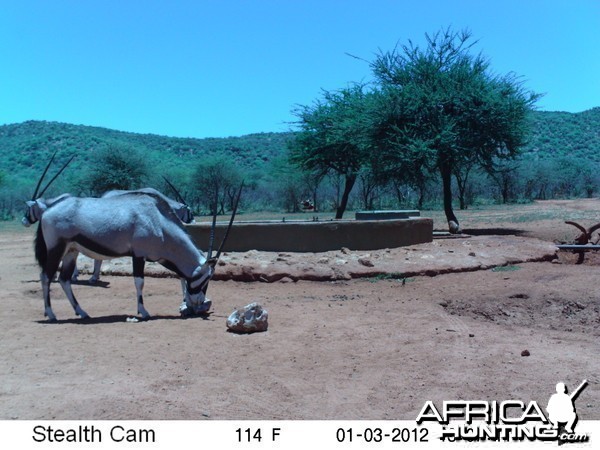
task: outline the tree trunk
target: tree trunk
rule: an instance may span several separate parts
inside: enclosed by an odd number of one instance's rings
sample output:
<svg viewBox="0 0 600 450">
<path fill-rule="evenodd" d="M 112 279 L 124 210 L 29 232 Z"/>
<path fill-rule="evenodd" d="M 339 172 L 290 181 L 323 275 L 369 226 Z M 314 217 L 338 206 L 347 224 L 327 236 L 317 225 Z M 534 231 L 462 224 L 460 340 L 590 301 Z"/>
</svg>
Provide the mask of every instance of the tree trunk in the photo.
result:
<svg viewBox="0 0 600 450">
<path fill-rule="evenodd" d="M 421 179 L 418 183 L 417 187 L 418 191 L 417 209 L 421 210 L 423 207 L 424 202 L 426 193 L 426 183 L 424 179 Z"/>
<path fill-rule="evenodd" d="M 344 213 L 346 209 L 350 193 L 351 192 L 356 180 L 356 175 L 346 175 L 345 179 L 344 190 L 341 199 L 340 203 L 336 210 L 336 214 L 335 219 L 342 219 Z"/>
<path fill-rule="evenodd" d="M 465 196 L 465 191 L 464 187 L 459 186 L 459 195 L 458 193 L 459 201 L 459 208 L 460 210 L 464 210 L 468 208 L 467 207 Z"/>
<path fill-rule="evenodd" d="M 503 204 L 508 204 L 510 188 L 508 179 L 504 179 L 503 182 L 504 180 L 502 187 L 502 198 Z"/>
<path fill-rule="evenodd" d="M 459 169 L 454 171 L 455 178 L 457 182 L 458 191 L 459 205 L 460 210 L 464 210 L 467 209 L 467 200 L 466 195 L 468 187 L 468 179 L 472 166 L 471 165 L 465 167 L 464 176 Z"/>
<path fill-rule="evenodd" d="M 444 209 L 451 234 L 460 232 L 459 223 L 453 211 L 452 202 L 452 168 L 450 163 L 440 164 L 440 171 L 443 187 L 443 195 Z"/>
</svg>

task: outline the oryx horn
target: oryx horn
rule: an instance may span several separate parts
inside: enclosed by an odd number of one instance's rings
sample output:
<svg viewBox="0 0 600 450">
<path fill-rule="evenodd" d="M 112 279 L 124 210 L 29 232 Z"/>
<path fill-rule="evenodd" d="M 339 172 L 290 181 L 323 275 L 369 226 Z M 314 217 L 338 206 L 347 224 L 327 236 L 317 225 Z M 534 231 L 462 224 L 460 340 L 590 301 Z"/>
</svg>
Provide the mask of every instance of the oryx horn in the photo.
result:
<svg viewBox="0 0 600 450">
<path fill-rule="evenodd" d="M 73 155 L 63 166 L 54 176 L 46 185 L 39 194 L 39 197 L 42 197 L 45 192 L 57 177 L 62 173 L 75 157 L 75 155 Z"/>
<path fill-rule="evenodd" d="M 218 200 L 218 187 L 215 190 L 215 197 L 213 207 L 213 215 L 210 233 L 209 240 L 208 255 L 208 259 L 212 259 L 212 253 L 214 242 L 215 233 L 216 225 L 217 212 Z"/>
<path fill-rule="evenodd" d="M 231 217 L 229 223 L 222 241 L 215 257 L 218 260 L 219 257 L 226 241 L 231 228 L 232 228 L 233 223 L 237 210 L 241 194 L 243 187 L 243 182 L 242 182 L 238 191 L 235 202 Z"/>
<path fill-rule="evenodd" d="M 162 176 L 163 179 L 174 192 L 176 195 L 178 201 L 185 205 L 187 205 L 187 203 L 184 198 L 171 182 L 164 176 Z"/>
<path fill-rule="evenodd" d="M 37 184 L 32 197 L 32 201 L 36 200 L 40 186 L 56 155 L 57 151 L 55 151 L 44 170 Z"/>
</svg>

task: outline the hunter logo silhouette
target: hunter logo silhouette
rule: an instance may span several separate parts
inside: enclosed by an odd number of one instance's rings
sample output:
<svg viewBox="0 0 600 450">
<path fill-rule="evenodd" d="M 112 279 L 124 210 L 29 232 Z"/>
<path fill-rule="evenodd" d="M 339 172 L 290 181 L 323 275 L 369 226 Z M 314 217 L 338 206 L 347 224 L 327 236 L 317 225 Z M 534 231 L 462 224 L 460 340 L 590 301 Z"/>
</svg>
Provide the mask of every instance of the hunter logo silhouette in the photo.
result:
<svg viewBox="0 0 600 450">
<path fill-rule="evenodd" d="M 564 383 L 560 382 L 556 384 L 556 393 L 551 396 L 546 409 L 548 413 L 548 417 L 556 429 L 558 429 L 561 423 L 565 424 L 565 431 L 568 433 L 573 433 L 573 429 L 577 420 L 577 416 L 574 401 L 579 394 L 588 384 L 587 380 L 584 380 L 572 394 L 567 394 L 567 388 Z"/>
</svg>

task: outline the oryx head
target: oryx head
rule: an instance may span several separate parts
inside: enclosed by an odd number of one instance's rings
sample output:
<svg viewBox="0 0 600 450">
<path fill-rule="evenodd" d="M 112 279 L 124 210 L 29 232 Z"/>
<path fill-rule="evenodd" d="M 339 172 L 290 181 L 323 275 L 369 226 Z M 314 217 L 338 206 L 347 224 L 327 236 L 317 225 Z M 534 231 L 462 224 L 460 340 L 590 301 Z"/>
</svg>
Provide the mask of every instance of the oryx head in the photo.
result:
<svg viewBox="0 0 600 450">
<path fill-rule="evenodd" d="M 209 241 L 209 247 L 207 252 L 205 261 L 196 269 L 191 279 L 187 280 L 186 284 L 184 302 L 180 308 L 181 314 L 192 313 L 196 314 L 208 311 L 211 305 L 211 301 L 206 298 L 206 294 L 209 282 L 213 277 L 217 263 L 232 226 L 237 210 L 243 186 L 243 182 L 238 191 L 230 220 L 222 241 L 215 255 L 213 257 L 213 248 L 216 225 L 216 206 L 213 215 Z"/>
<path fill-rule="evenodd" d="M 181 207 L 179 211 L 177 211 L 180 218 L 182 222 L 187 224 L 191 224 L 196 223 L 191 209 L 188 205 L 184 198 L 171 182 L 167 178 L 163 176 L 164 181 L 166 182 L 168 186 L 172 189 L 175 194 L 177 201 L 181 203 Z"/>
<path fill-rule="evenodd" d="M 55 152 L 45 168 L 37 184 L 31 199 L 26 202 L 26 209 L 22 219 L 22 223 L 26 228 L 38 221 L 48 206 L 46 202 L 42 200 L 42 197 L 46 191 L 53 182 L 64 170 L 74 158 L 76 156 L 72 156 L 45 186 L 40 192 L 40 186 L 52 163 L 57 153 Z"/>
</svg>

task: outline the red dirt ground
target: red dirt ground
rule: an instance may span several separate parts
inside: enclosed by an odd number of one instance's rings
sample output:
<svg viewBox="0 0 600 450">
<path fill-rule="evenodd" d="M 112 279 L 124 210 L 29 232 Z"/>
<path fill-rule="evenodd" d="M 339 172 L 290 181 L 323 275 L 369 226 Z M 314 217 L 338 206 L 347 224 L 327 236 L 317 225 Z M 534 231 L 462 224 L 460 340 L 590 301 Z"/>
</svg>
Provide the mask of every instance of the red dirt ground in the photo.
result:
<svg viewBox="0 0 600 450">
<path fill-rule="evenodd" d="M 576 219 L 587 225 L 600 221 L 600 200 L 562 202 L 541 202 L 527 206 L 465 212 L 462 227 L 473 237 L 434 240 L 431 244 L 372 252 L 337 251 L 324 254 L 262 253 L 226 254 L 208 293 L 214 304 L 210 316 L 181 319 L 177 311 L 181 298 L 179 282 L 174 278 L 146 277 L 145 305 L 154 318 L 148 322 L 128 323 L 126 318 L 135 311 L 135 290 L 131 276 L 104 275 L 98 286 L 77 285 L 73 288 L 83 308 L 94 318 L 85 322 L 76 318 L 58 284 L 53 284 L 53 305 L 59 323 L 49 323 L 44 319 L 41 289 L 32 246 L 33 229 L 16 229 L 0 232 L 0 380 L 0 419 L 415 419 L 426 400 L 536 400 L 544 407 L 559 380 L 574 389 L 584 378 L 590 382 L 576 402 L 580 420 L 600 419 L 600 314 L 598 258 L 590 254 L 583 265 L 575 265 L 573 255 L 561 254 L 557 260 L 552 240 L 578 234 L 563 220 Z M 236 308 L 256 300 L 269 311 L 269 331 L 239 336 L 226 331 L 225 319 Z M 116 263 L 106 268 L 114 274 L 128 269 Z"/>
</svg>

